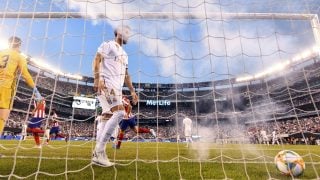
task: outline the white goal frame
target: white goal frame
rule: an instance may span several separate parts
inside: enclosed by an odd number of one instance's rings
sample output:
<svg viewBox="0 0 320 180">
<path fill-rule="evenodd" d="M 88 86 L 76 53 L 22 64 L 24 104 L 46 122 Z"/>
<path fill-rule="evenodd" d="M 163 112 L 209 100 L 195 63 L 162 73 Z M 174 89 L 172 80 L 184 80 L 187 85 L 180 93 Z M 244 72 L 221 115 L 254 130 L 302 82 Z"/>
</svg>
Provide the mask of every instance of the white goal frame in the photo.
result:
<svg viewBox="0 0 320 180">
<path fill-rule="evenodd" d="M 269 20 L 302 21 L 309 22 L 317 46 L 320 47 L 320 28 L 319 19 L 317 14 L 281 13 L 224 13 L 202 12 L 120 12 L 111 16 L 104 13 L 96 13 L 96 16 L 90 16 L 88 12 L 23 12 L 0 12 L 0 19 L 40 19 L 44 21 L 50 21 L 50 19 L 69 19 L 102 20 L 109 21 L 114 20 L 119 21 L 123 20 L 128 21 L 136 19 L 195 19 L 207 19 L 220 21 L 235 20 Z M 38 168 L 31 174 L 25 177 L 15 174 L 16 162 L 19 157 L 16 156 L 18 152 L 19 148 L 16 148 L 14 156 L 14 163 L 12 171 L 9 175 L 0 175 L 0 177 L 12 177 L 21 179 L 30 177 L 34 175 L 36 179 L 39 175 L 43 175 L 57 177 L 64 174 L 67 179 L 69 172 L 80 172 L 86 169 L 88 166 L 72 171 L 67 168 L 69 157 L 69 149 L 70 145 L 68 143 L 66 157 L 60 160 L 65 160 L 66 167 L 64 172 L 55 174 L 51 174 L 44 171 L 40 171 L 42 165 L 41 160 L 47 158 L 42 156 L 42 149 L 40 152 L 40 161 L 38 161 Z M 225 179 L 229 178 L 225 170 L 225 163 L 233 162 L 236 163 L 242 163 L 244 166 L 245 173 L 241 174 L 245 177 L 249 178 L 247 170 L 247 163 L 251 163 L 251 160 L 247 158 L 243 155 L 243 148 L 238 149 L 243 156 L 239 159 L 234 159 L 222 154 L 223 148 L 217 148 L 221 153 L 221 155 L 207 161 L 199 160 L 195 162 L 199 162 L 200 168 L 199 172 L 202 179 L 203 179 L 202 170 L 202 162 L 217 162 L 221 164 Z M 257 152 L 257 157 L 255 162 L 265 166 L 264 172 L 266 171 L 270 180 L 271 176 L 267 164 L 270 157 L 265 155 L 263 148 L 261 157 Z M 308 154 L 306 156 L 310 157 L 309 162 L 313 168 L 317 179 L 319 177 L 315 167 L 318 162 L 314 162 L 309 146 L 308 144 L 307 147 Z M 152 163 L 156 163 L 156 167 L 160 179 L 161 177 L 159 163 L 166 161 L 159 159 L 158 148 L 157 144 L 157 150 L 156 159 L 152 159 Z M 182 176 L 180 165 L 181 158 L 186 158 L 180 155 L 180 150 L 178 147 L 177 157 L 172 160 L 177 161 L 180 179 L 184 178 Z M 295 117 L 298 118 L 292 98 L 289 90 L 288 98 L 290 98 Z M 128 163 L 124 164 L 124 166 L 129 165 L 134 161 L 140 163 L 138 156 Z M 95 177 L 95 171 L 91 166 L 91 174 L 94 179 Z M 197 135 L 198 133 L 198 121 L 199 117 L 196 113 L 197 119 L 196 117 Z M 138 168 L 136 164 L 135 169 L 136 173 L 135 176 L 138 180 Z M 215 106 L 215 117 L 218 118 L 216 113 L 220 111 Z M 310 91 L 309 84 L 306 85 L 309 89 L 308 94 L 313 95 Z M 114 177 L 118 177 L 117 174 L 116 167 L 114 167 L 116 173 Z M 76 112 L 72 110 L 72 118 Z M 238 118 L 236 118 L 235 122 L 238 126 Z M 55 93 L 57 92 L 54 87 L 52 92 Z M 180 125 L 174 125 L 177 130 Z M 158 112 L 156 115 L 156 119 L 158 122 Z M 250 108 L 253 108 L 251 101 L 250 103 Z M 231 102 L 234 107 L 233 97 Z M 270 94 L 269 90 L 264 94 Z M 176 113 L 178 112 L 177 106 L 175 109 Z M 255 115 L 255 109 L 251 114 Z M 97 130 L 95 125 L 93 131 Z M 53 95 L 50 101 L 53 102 Z M 213 94 L 215 94 L 215 90 L 212 90 Z M 140 150 L 137 146 L 137 152 Z M 312 98 L 312 102 L 314 105 L 314 101 Z M 275 114 L 274 110 L 271 114 Z M 278 121 L 273 118 L 276 123 Z M 229 158 L 229 160 L 225 160 L 225 158 Z M 289 88 L 290 85 L 285 85 Z M 21 140 L 18 146 L 20 147 Z M 216 97 L 213 98 L 215 102 Z M 196 105 L 194 109 L 196 112 Z M 176 134 L 179 133 L 178 129 Z M 233 93 L 231 89 L 232 97 Z M 248 93 L 250 90 L 246 90 Z M 70 132 L 72 127 L 70 126 Z"/>
<path fill-rule="evenodd" d="M 289 20 L 309 20 L 312 28 L 316 44 L 320 47 L 320 28 L 318 16 L 317 14 L 288 13 L 228 13 L 196 12 L 141 12 L 125 12 L 123 13 L 116 14 L 112 17 L 121 17 L 122 20 L 127 20 L 136 18 L 147 19 L 206 19 L 204 18 L 221 20 L 224 19 L 266 19 Z M 49 18 L 76 18 L 99 19 L 115 19 L 103 13 L 98 13 L 97 17 L 93 17 L 88 15 L 86 17 L 87 12 L 0 12 L 0 18 Z"/>
</svg>

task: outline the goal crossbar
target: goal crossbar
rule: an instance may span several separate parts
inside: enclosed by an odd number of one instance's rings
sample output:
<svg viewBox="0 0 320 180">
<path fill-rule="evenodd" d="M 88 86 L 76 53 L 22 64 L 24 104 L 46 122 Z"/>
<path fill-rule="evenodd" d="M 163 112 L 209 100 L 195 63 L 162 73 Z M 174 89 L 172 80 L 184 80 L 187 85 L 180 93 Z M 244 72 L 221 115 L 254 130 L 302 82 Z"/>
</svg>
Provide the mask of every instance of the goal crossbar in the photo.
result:
<svg viewBox="0 0 320 180">
<path fill-rule="evenodd" d="M 98 19 L 123 20 L 135 19 L 213 19 L 217 20 L 234 19 L 239 19 L 248 20 L 252 19 L 271 20 L 305 20 L 310 21 L 312 27 L 315 40 L 317 45 L 320 45 L 320 32 L 319 34 L 320 27 L 318 18 L 317 14 L 291 13 L 224 13 L 202 12 L 125 12 L 116 14 L 112 13 L 112 18 L 109 14 L 96 12 L 93 15 L 87 12 L 0 12 L 0 18 L 38 18 L 47 19 L 70 18 L 75 18 Z M 120 16 L 121 18 L 116 19 Z"/>
<path fill-rule="evenodd" d="M 104 13 L 97 13 L 97 11 L 93 17 L 89 13 L 83 12 L 0 12 L 0 17 L 5 18 L 85 18 L 94 19 L 109 18 L 111 19 L 115 17 L 121 17 L 122 20 L 125 19 L 141 18 L 144 19 L 203 19 L 207 18 L 214 19 L 278 19 L 291 20 L 289 19 L 296 20 L 311 20 L 318 16 L 315 14 L 306 14 L 284 13 L 214 13 L 210 12 L 206 13 L 202 12 L 126 12 L 117 14 L 113 14 L 112 17 Z"/>
</svg>

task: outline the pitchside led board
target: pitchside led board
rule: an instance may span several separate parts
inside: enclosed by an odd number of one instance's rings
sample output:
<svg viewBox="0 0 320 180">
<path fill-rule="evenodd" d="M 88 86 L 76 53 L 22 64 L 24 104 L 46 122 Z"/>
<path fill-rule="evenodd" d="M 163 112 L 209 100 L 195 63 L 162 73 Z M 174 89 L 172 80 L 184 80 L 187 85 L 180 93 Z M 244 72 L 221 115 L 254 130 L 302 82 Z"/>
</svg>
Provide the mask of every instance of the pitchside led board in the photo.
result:
<svg viewBox="0 0 320 180">
<path fill-rule="evenodd" d="M 92 110 L 96 108 L 96 104 L 97 100 L 93 98 L 89 98 L 77 96 L 74 96 L 73 99 L 72 107 L 75 108 L 86 109 L 90 109 Z"/>
</svg>

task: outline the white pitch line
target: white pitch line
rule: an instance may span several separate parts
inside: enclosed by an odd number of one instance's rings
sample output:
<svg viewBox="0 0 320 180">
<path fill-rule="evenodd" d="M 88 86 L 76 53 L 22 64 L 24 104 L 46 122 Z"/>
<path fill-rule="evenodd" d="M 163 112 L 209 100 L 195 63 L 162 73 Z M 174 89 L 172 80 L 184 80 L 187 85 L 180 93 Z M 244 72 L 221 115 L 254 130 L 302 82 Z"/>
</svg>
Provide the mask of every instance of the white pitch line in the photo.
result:
<svg viewBox="0 0 320 180">
<path fill-rule="evenodd" d="M 83 143 L 85 144 L 78 144 L 80 145 L 73 144 L 67 145 L 69 144 L 63 145 L 50 145 L 52 144 L 47 145 L 43 145 L 43 147 L 57 148 L 68 147 L 77 147 L 81 146 L 90 147 L 94 147 L 91 144 L 88 146 L 88 143 Z M 262 151 L 278 151 L 283 149 L 275 148 L 268 148 L 252 147 L 248 147 L 242 148 L 244 147 L 239 147 L 238 149 L 246 150 L 251 151 L 249 150 Z M 235 150 L 235 147 L 210 147 L 208 148 L 204 148 L 200 150 Z M 18 148 L 16 147 L 10 147 L 6 148 L 4 145 L 14 146 L 18 144 L 11 143 L 7 143 L 5 144 L 0 144 L 0 148 L 6 149 Z M 172 148 L 164 147 L 143 147 L 143 149 L 152 149 L 156 148 L 161 149 L 176 149 L 176 147 Z M 304 148 L 294 148 L 295 151 L 304 150 L 306 149 Z M 183 149 L 197 150 L 197 148 L 191 148 L 193 147 L 187 148 L 183 148 L 182 146 L 182 150 Z M 29 147 L 19 146 L 20 147 L 28 149 Z M 31 147 L 30 147 L 31 150 L 33 148 Z M 211 145 L 214 146 L 214 145 L 215 144 Z M 142 144 L 144 143 L 143 141 Z M 182 143 L 181 145 L 183 145 Z"/>
<path fill-rule="evenodd" d="M 137 159 L 139 160 L 133 159 L 125 159 L 127 160 L 119 159 L 115 159 L 116 163 L 117 162 L 130 162 L 135 161 L 149 163 L 154 163 L 159 162 L 163 163 L 174 162 L 178 162 L 177 160 L 171 161 L 173 160 L 149 160 Z M 263 164 L 265 163 L 272 164 L 275 162 L 273 161 L 250 161 L 246 160 L 246 161 L 241 160 L 237 161 L 233 161 L 227 160 L 229 161 L 223 161 L 223 163 L 234 164 L 232 163 L 239 164 Z M 91 158 L 74 158 L 50 157 L 46 157 L 42 156 L 41 159 L 50 160 L 70 160 L 74 161 L 78 160 L 83 161 L 91 161 Z M 212 161 L 208 160 L 195 160 L 190 159 L 186 160 L 179 160 L 179 162 L 183 162 L 204 163 L 221 163 L 221 161 L 215 161 L 217 160 Z M 15 157 L 19 159 L 39 159 L 39 156 L 17 156 Z M 317 165 L 320 164 L 320 162 L 304 162 L 307 164 L 313 164 Z M 14 158 L 15 156 L 10 156 L 2 155 L 1 159 L 2 158 Z M 114 160 L 114 159 L 110 159 L 110 160 Z"/>
</svg>

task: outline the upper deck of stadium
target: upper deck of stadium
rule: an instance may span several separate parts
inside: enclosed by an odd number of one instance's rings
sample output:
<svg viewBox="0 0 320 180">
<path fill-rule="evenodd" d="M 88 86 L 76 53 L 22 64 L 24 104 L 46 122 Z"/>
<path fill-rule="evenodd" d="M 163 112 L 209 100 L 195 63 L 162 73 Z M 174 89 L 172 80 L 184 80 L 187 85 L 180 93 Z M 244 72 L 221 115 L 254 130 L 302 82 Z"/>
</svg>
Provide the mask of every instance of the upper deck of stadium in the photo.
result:
<svg viewBox="0 0 320 180">
<path fill-rule="evenodd" d="M 320 65 L 318 53 L 311 57 L 295 63 L 290 64 L 284 71 L 273 73 L 263 77 L 245 81 L 237 81 L 237 77 L 231 76 L 227 79 L 200 82 L 169 84 L 142 83 L 138 82 L 133 82 L 134 88 L 138 91 L 140 100 L 138 108 L 143 118 L 154 119 L 158 117 L 165 119 L 173 119 L 175 114 L 180 113 L 188 114 L 194 116 L 216 118 L 230 118 L 230 116 L 241 115 L 243 119 L 252 119 L 254 115 L 260 117 L 266 114 L 273 114 L 277 117 L 290 117 L 296 114 L 308 115 L 317 113 L 320 99 L 320 94 L 318 90 L 320 85 Z M 48 100 L 52 101 L 52 106 L 59 109 L 61 114 L 65 116 L 71 116 L 73 111 L 71 106 L 74 96 L 96 97 L 93 90 L 93 78 L 84 76 L 81 80 L 77 80 L 57 75 L 49 70 L 42 69 L 31 63 L 30 68 L 31 73 L 36 80 L 38 88 Z M 18 87 L 17 96 L 16 100 L 22 103 L 15 103 L 16 109 L 27 109 L 32 91 L 21 81 Z M 93 110 L 88 110 L 82 111 L 76 108 L 74 113 L 77 117 L 82 118 L 95 114 Z M 124 94 L 129 94 L 127 88 L 124 88 Z"/>
</svg>

